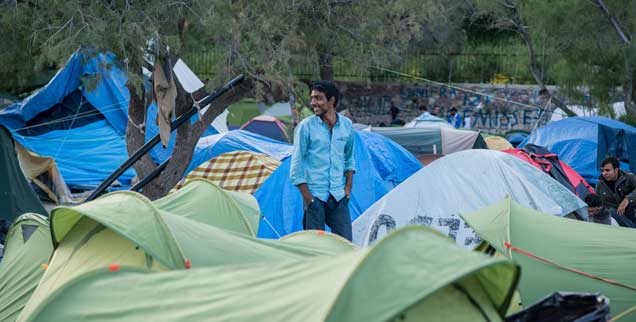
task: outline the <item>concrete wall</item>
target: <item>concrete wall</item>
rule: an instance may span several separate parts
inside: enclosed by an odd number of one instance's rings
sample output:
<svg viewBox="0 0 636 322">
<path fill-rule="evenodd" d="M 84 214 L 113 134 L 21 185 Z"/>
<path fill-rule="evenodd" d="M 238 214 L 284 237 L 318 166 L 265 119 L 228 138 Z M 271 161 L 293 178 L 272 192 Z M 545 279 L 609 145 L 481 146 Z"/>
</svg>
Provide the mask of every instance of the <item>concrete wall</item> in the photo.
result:
<svg viewBox="0 0 636 322">
<path fill-rule="evenodd" d="M 371 85 L 359 83 L 339 83 L 342 94 L 338 110 L 347 109 L 354 122 L 375 125 L 390 124 L 391 120 L 390 110 L 392 103 L 402 111 L 397 117 L 407 122 L 419 115 L 418 106 L 423 103 L 432 111 L 434 105 L 438 105 L 441 109 L 440 117 L 446 118 L 451 107 L 456 107 L 462 117 L 471 117 L 472 129 L 478 129 L 492 133 L 504 133 L 511 130 L 524 130 L 530 132 L 535 126 L 540 116 L 543 112 L 540 108 L 546 105 L 545 99 L 539 96 L 539 86 L 519 85 L 460 84 L 452 85 L 465 90 L 452 88 L 445 85 L 417 84 L 375 84 Z M 555 88 L 549 87 L 550 92 L 554 92 Z M 550 119 L 544 116 L 544 120 Z M 521 103 L 526 105 L 515 104 Z"/>
</svg>

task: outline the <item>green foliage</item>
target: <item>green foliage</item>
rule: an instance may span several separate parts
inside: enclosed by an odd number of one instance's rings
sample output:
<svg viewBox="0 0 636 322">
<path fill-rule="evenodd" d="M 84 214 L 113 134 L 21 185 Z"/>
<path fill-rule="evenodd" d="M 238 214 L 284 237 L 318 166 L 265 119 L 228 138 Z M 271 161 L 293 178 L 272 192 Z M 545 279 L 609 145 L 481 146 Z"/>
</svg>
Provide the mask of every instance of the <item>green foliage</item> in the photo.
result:
<svg viewBox="0 0 636 322">
<path fill-rule="evenodd" d="M 625 87 L 630 74 L 626 72 L 626 62 L 634 64 L 636 59 L 636 49 L 633 38 L 629 46 L 624 45 L 611 23 L 593 1 L 565 0 L 556 1 L 542 0 L 475 0 L 481 14 L 493 17 L 490 27 L 501 30 L 512 30 L 507 22 L 511 19 L 511 11 L 503 3 L 508 3 L 518 6 L 526 29 L 530 33 L 544 78 L 557 85 L 561 88 L 560 92 L 581 103 L 585 103 L 585 99 L 588 95 L 592 97 L 595 104 L 601 106 L 620 99 L 621 95 L 618 90 L 634 90 Z M 614 15 L 625 32 L 636 38 L 636 2 L 629 0 L 604 0 L 610 13 Z"/>
</svg>

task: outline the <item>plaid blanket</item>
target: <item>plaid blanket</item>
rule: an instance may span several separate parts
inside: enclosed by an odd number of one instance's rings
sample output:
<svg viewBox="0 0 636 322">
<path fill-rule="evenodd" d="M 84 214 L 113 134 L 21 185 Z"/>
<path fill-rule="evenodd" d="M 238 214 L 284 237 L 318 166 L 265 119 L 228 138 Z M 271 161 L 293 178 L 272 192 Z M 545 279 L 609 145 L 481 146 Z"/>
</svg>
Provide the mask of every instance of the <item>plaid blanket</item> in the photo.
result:
<svg viewBox="0 0 636 322">
<path fill-rule="evenodd" d="M 182 180 L 176 185 L 173 191 L 181 188 L 186 182 L 195 178 L 201 178 L 209 180 L 227 190 L 254 193 L 267 178 L 280 166 L 281 162 L 264 154 L 245 151 L 235 151 L 220 155 L 217 157 L 205 162 L 193 170 Z"/>
</svg>

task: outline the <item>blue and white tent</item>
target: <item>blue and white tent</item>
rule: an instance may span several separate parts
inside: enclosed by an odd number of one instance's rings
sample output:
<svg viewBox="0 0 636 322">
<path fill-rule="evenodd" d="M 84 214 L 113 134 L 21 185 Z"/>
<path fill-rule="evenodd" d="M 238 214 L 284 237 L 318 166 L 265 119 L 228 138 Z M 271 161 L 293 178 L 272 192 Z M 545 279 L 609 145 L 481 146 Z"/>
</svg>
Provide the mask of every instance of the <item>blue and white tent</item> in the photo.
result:
<svg viewBox="0 0 636 322">
<path fill-rule="evenodd" d="M 68 185 L 77 189 L 93 189 L 128 158 L 125 139 L 130 95 L 125 85 L 128 79 L 126 73 L 118 67 L 113 54 L 95 53 L 81 50 L 74 53 L 66 64 L 51 80 L 48 84 L 24 100 L 0 111 L 0 124 L 8 128 L 16 141 L 37 154 L 54 158 L 61 173 Z M 280 160 L 291 154 L 291 146 L 251 133 L 239 131 L 219 135 L 217 130 L 210 126 L 204 135 L 213 135 L 202 138 L 197 145 L 190 170 L 203 162 L 222 153 L 237 150 L 246 150 L 264 153 Z M 152 103 L 148 109 L 145 127 L 146 140 L 159 133 L 156 123 L 156 104 Z M 175 133 L 166 149 L 159 145 L 150 151 L 155 163 L 160 163 L 172 155 Z M 127 188 L 135 174 L 134 169 L 129 169 L 118 180 L 122 188 Z M 195 115 L 192 121 L 199 119 Z"/>
<path fill-rule="evenodd" d="M 354 153 L 357 171 L 353 178 L 353 189 L 349 205 L 351 220 L 354 220 L 369 207 L 388 192 L 422 167 L 418 160 L 410 153 L 397 144 L 381 135 L 365 131 L 356 131 Z M 278 238 L 297 231 L 302 230 L 303 206 L 302 198 L 297 188 L 290 183 L 290 170 L 291 158 L 286 158 L 280 166 L 259 188 L 254 194 L 259 204 L 263 217 L 259 226 L 258 236 L 264 238 Z"/>
<path fill-rule="evenodd" d="M 533 131 L 518 147 L 522 147 L 529 143 L 545 147 L 554 153 L 558 155 L 559 159 L 567 164 L 580 174 L 587 181 L 592 184 L 596 184 L 600 175 L 600 163 L 606 156 L 615 156 L 621 160 L 621 167 L 632 172 L 636 172 L 636 128 L 621 122 L 603 117 L 591 116 L 589 117 L 574 117 L 551 123 Z"/>
</svg>

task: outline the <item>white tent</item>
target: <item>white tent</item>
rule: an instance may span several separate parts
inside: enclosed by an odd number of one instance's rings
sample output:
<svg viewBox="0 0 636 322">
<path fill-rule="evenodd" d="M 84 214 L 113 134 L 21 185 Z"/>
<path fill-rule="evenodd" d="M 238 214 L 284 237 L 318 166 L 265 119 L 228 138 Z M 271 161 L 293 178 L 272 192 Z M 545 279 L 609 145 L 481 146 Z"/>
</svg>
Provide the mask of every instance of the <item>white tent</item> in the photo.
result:
<svg viewBox="0 0 636 322">
<path fill-rule="evenodd" d="M 459 244 L 472 249 L 479 244 L 479 238 L 464 222 L 459 216 L 460 212 L 474 211 L 498 202 L 507 195 L 524 206 L 536 209 L 544 213 L 563 216 L 575 211 L 583 218 L 587 218 L 587 205 L 561 184 L 552 178 L 528 163 L 502 152 L 490 150 L 466 150 L 449 155 L 433 162 L 404 181 L 369 208 L 353 222 L 353 240 L 355 244 L 365 246 L 374 243 L 390 230 L 411 224 L 419 224 L 431 226 L 448 235 Z"/>
</svg>

